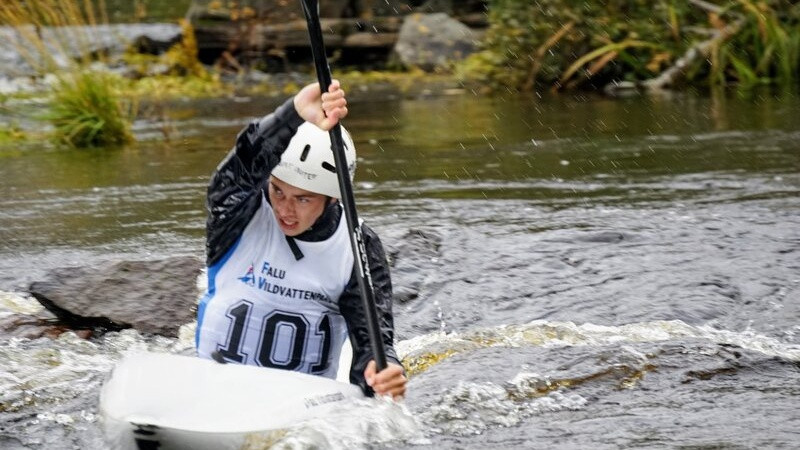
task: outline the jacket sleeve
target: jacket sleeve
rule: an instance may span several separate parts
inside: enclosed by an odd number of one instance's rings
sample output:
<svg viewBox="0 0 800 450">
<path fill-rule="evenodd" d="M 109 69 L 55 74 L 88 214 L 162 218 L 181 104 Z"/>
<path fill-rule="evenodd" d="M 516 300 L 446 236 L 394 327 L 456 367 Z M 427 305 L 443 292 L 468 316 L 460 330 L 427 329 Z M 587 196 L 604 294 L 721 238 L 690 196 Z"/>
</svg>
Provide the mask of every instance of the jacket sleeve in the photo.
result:
<svg viewBox="0 0 800 450">
<path fill-rule="evenodd" d="M 207 234 L 206 244 L 207 266 L 217 263 L 238 239 L 260 205 L 261 193 L 268 176 L 279 161 L 282 153 L 303 120 L 297 113 L 293 104 L 293 99 L 289 99 L 276 109 L 273 113 L 252 122 L 238 134 L 235 145 L 214 172 L 208 187 L 206 207 L 208 211 L 206 228 Z"/>
<path fill-rule="evenodd" d="M 388 361 L 401 364 L 393 347 L 394 335 L 394 329 L 392 309 L 392 288 L 388 264 L 383 247 L 377 234 L 366 225 L 362 225 L 362 234 L 369 264 L 370 272 L 373 284 L 375 301 L 378 317 L 380 332 Z M 371 397 L 374 393 L 366 383 L 364 376 L 364 371 L 369 361 L 374 358 L 370 342 L 367 320 L 354 269 L 353 273 L 340 299 L 340 310 L 346 321 L 353 349 L 353 358 L 350 374 L 350 382 L 361 387 L 365 394 Z"/>
</svg>

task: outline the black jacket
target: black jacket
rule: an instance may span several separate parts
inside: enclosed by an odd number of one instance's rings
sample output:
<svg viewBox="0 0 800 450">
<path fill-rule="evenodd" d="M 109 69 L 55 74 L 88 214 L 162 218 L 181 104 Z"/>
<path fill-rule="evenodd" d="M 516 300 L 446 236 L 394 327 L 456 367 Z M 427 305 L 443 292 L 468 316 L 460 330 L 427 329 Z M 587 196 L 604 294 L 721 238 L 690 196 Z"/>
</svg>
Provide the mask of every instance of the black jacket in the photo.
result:
<svg viewBox="0 0 800 450">
<path fill-rule="evenodd" d="M 237 137 L 235 146 L 217 168 L 209 184 L 207 200 L 208 217 L 207 222 L 207 265 L 211 266 L 221 259 L 241 235 L 260 205 L 261 193 L 266 190 L 268 176 L 280 160 L 281 155 L 303 120 L 296 111 L 290 98 L 271 114 L 248 125 Z M 392 288 L 387 260 L 379 237 L 368 227 L 362 224 L 362 232 L 374 288 L 382 337 L 388 359 L 399 364 L 393 344 Z M 359 385 L 368 396 L 373 393 L 365 383 L 363 372 L 369 360 L 373 359 L 364 309 L 354 271 L 344 291 L 338 301 L 341 313 L 345 319 L 353 348 L 353 360 L 350 376 L 350 382 Z M 294 238 L 307 241 L 321 241 L 331 236 L 342 218 L 341 209 L 337 203 L 327 207 L 319 219 L 310 229 Z"/>
</svg>

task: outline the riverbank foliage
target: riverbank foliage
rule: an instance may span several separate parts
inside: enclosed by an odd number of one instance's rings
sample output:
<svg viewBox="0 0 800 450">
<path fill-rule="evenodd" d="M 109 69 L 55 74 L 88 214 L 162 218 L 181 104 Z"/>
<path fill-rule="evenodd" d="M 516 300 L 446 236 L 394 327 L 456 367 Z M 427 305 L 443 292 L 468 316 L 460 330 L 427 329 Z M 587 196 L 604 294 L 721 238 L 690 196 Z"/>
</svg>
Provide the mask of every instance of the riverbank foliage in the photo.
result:
<svg viewBox="0 0 800 450">
<path fill-rule="evenodd" d="M 92 63 L 103 58 L 93 50 L 93 43 L 98 39 L 91 31 L 100 23 L 107 23 L 104 5 L 94 6 L 87 2 L 48 0 L 29 0 L 25 2 L 4 2 L 0 7 L 0 20 L 16 30 L 14 45 L 25 60 L 41 77 L 50 76 L 55 79 L 49 83 L 52 88 L 49 111 L 39 117 L 51 122 L 54 128 L 53 136 L 56 141 L 77 147 L 89 147 L 114 144 L 123 144 L 132 141 L 130 126 L 130 103 L 121 97 L 113 84 L 115 77 L 91 70 Z M 46 26 L 49 33 L 41 31 Z"/>
<path fill-rule="evenodd" d="M 488 0 L 489 28 L 482 37 L 480 51 L 455 66 L 456 81 L 450 73 L 429 74 L 417 70 L 337 73 L 347 84 L 382 89 L 387 85 L 400 91 L 452 91 L 451 86 L 467 86 L 475 92 L 477 85 L 514 92 L 544 89 L 607 89 L 620 86 L 656 89 L 679 85 L 717 87 L 734 85 L 742 89 L 773 84 L 792 92 L 800 87 L 800 0 L 603 0 L 595 2 L 572 2 L 568 0 Z M 161 123 L 166 139 L 171 131 L 168 103 L 176 98 L 234 95 L 288 95 L 298 89 L 304 77 L 297 74 L 266 74 L 241 68 L 235 73 L 201 65 L 192 24 L 181 20 L 181 40 L 162 54 L 145 54 L 132 50 L 116 61 L 108 61 L 95 28 L 109 22 L 105 0 L 27 0 L 0 2 L 0 23 L 17 29 L 15 47 L 37 74 L 35 82 L 50 89 L 50 112 L 39 115 L 51 123 L 55 140 L 79 147 L 126 143 L 132 141 L 131 124 L 136 119 Z M 145 0 L 134 2 L 135 18 L 147 17 L 147 8 L 162 4 Z M 26 135 L 13 130 L 3 133 L 4 139 L 22 138 Z"/>
<path fill-rule="evenodd" d="M 785 87 L 797 86 L 800 77 L 800 3 L 789 0 L 607 0 L 595 2 L 571 2 L 567 0 L 489 0 L 490 25 L 482 44 L 482 50 L 460 65 L 458 72 L 464 78 L 486 83 L 492 87 L 529 91 L 537 86 L 557 89 L 578 88 L 598 88 L 623 81 L 642 83 L 662 77 L 659 81 L 663 86 L 684 83 L 699 85 L 736 85 L 743 87 L 773 83 Z"/>
<path fill-rule="evenodd" d="M 41 117 L 51 122 L 55 130 L 54 137 L 59 141 L 72 147 L 98 147 L 122 145 L 132 142 L 131 123 L 135 113 L 135 106 L 131 101 L 122 99 L 115 87 L 119 81 L 109 74 L 88 71 L 86 72 L 74 72 L 60 76 L 54 87 L 50 110 Z"/>
<path fill-rule="evenodd" d="M 0 145 L 25 139 L 26 135 L 25 131 L 20 128 L 18 124 L 10 123 L 12 124 L 4 124 L 0 125 Z"/>
<path fill-rule="evenodd" d="M 192 27 L 187 21 L 179 21 L 182 29 L 181 40 L 161 55 L 145 55 L 130 53 L 125 61 L 130 71 L 125 75 L 110 72 L 107 56 L 96 43 L 103 41 L 98 28 L 108 23 L 105 3 L 101 0 L 93 3 L 79 0 L 28 0 L 24 2 L 3 2 L 0 6 L 0 22 L 15 29 L 13 46 L 37 75 L 38 79 L 46 82 L 50 91 L 49 110 L 35 117 L 47 121 L 52 125 L 54 141 L 77 147 L 90 147 L 127 144 L 133 140 L 131 126 L 138 113 L 151 115 L 148 119 L 167 122 L 165 103 L 167 98 L 182 96 L 206 96 L 226 93 L 218 76 L 211 75 L 198 60 L 198 51 Z M 147 100 L 148 108 L 137 110 L 139 99 Z"/>
</svg>

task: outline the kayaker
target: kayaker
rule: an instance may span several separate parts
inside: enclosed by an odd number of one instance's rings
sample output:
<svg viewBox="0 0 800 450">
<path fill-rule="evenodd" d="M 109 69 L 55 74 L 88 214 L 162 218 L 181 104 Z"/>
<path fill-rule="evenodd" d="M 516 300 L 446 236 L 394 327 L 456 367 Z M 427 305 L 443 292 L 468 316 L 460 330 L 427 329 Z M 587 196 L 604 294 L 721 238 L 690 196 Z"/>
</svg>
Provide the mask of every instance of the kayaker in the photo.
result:
<svg viewBox="0 0 800 450">
<path fill-rule="evenodd" d="M 208 288 L 199 305 L 196 344 L 199 357 L 223 359 L 229 362 L 285 369 L 335 378 L 342 346 L 349 335 L 353 348 L 353 358 L 349 381 L 360 386 L 365 393 L 403 397 L 407 380 L 393 347 L 392 288 L 387 260 L 381 243 L 375 232 L 362 222 L 361 229 L 367 253 L 388 367 L 376 374 L 364 310 L 353 266 L 353 257 L 341 204 L 328 130 L 347 115 L 347 100 L 337 80 L 322 95 L 318 83 L 308 85 L 266 117 L 251 122 L 237 137 L 235 145 L 214 172 L 208 188 L 207 249 Z M 355 147 L 348 133 L 342 128 L 349 174 L 352 179 L 355 169 Z"/>
</svg>

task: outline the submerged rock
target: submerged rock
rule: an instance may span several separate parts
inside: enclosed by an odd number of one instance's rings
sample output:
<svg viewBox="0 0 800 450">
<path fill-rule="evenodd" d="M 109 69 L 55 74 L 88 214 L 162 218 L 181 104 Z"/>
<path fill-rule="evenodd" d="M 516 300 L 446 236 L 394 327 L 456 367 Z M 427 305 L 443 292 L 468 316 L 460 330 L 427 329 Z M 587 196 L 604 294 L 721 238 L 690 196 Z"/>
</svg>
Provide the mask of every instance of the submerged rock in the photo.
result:
<svg viewBox="0 0 800 450">
<path fill-rule="evenodd" d="M 132 328 L 142 332 L 177 338 L 180 326 L 195 319 L 195 308 L 198 295 L 197 280 L 203 266 L 202 261 L 192 257 L 173 257 L 156 261 L 122 261 L 103 268 L 89 267 L 74 267 L 58 269 L 52 272 L 48 280 L 32 283 L 29 288 L 30 294 L 68 326 L 75 329 L 93 329 L 116 330 Z"/>
<path fill-rule="evenodd" d="M 56 338 L 66 331 L 75 331 L 76 335 L 82 338 L 89 338 L 92 334 L 92 330 L 86 329 L 72 330 L 66 325 L 58 322 L 53 318 L 49 319 L 35 316 L 21 314 L 10 316 L 0 317 L 0 333 L 4 336 L 11 336 L 19 338 L 31 339 L 35 339 L 43 337 L 52 338 Z"/>
</svg>

